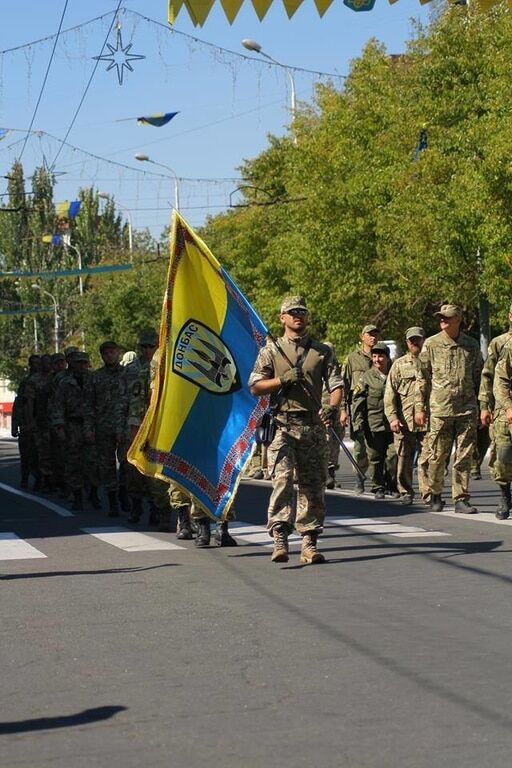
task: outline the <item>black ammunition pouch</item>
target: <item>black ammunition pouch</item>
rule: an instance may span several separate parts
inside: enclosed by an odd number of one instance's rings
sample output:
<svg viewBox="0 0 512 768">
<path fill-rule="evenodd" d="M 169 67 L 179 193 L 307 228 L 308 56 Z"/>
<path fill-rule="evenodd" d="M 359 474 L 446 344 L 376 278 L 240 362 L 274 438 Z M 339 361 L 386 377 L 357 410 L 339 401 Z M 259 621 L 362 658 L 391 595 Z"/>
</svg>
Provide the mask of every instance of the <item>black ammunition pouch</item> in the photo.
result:
<svg viewBox="0 0 512 768">
<path fill-rule="evenodd" d="M 274 413 L 272 409 L 268 409 L 263 414 L 257 426 L 255 434 L 257 443 L 266 446 L 271 444 L 275 436 L 277 427 Z"/>
</svg>

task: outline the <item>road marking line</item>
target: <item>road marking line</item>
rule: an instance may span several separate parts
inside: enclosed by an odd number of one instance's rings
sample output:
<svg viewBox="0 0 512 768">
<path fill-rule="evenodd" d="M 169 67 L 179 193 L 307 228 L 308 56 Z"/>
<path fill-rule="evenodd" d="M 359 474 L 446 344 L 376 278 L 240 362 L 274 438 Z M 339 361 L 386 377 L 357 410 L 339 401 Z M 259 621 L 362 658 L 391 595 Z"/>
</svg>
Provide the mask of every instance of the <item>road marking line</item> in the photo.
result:
<svg viewBox="0 0 512 768">
<path fill-rule="evenodd" d="M 128 552 L 154 551 L 167 550 L 183 550 L 185 548 L 176 544 L 146 534 L 121 527 L 113 526 L 107 527 L 95 527 L 81 528 L 82 531 L 91 535 L 98 539 L 118 548 Z"/>
<path fill-rule="evenodd" d="M 20 538 L 13 532 L 0 532 L 0 560 L 28 559 L 43 558 L 48 557 L 27 542 Z"/>
<path fill-rule="evenodd" d="M 12 494 L 25 498 L 31 501 L 34 501 L 57 513 L 60 517 L 74 517 L 73 513 L 66 509 L 44 498 L 26 492 L 0 482 L 0 489 Z"/>
<path fill-rule="evenodd" d="M 229 522 L 229 529 L 234 537 L 255 545 L 263 545 L 269 547 L 273 546 L 272 540 L 268 531 L 265 526 L 259 525 L 252 525 L 237 521 Z M 288 540 L 289 544 L 300 544 L 302 540 L 301 536 L 294 533 L 289 536 Z"/>
<path fill-rule="evenodd" d="M 475 514 L 468 515 L 463 513 L 455 513 L 452 506 L 451 508 L 446 508 L 440 512 L 430 512 L 435 516 L 440 515 L 470 522 L 481 522 L 502 525 L 507 525 L 512 528 L 512 518 L 501 520 L 496 518 L 494 513 L 479 512 Z"/>
</svg>

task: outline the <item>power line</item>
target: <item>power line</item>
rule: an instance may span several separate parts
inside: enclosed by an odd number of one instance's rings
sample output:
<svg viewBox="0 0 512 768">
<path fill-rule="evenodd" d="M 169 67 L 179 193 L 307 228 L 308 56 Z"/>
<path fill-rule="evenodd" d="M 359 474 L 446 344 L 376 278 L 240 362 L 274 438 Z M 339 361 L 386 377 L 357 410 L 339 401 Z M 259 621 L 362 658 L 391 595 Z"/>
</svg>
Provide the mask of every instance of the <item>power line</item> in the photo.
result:
<svg viewBox="0 0 512 768">
<path fill-rule="evenodd" d="M 40 91 L 34 110 L 28 131 L 27 131 L 23 145 L 18 159 L 21 160 L 31 131 L 34 123 L 35 119 L 47 81 L 49 73 L 61 31 L 69 0 L 65 0 L 64 6 L 62 12 L 58 29 L 54 39 L 54 43 Z"/>
<path fill-rule="evenodd" d="M 50 167 L 52 171 L 56 162 L 71 131 L 77 118 L 89 89 L 97 69 L 100 62 L 100 58 L 102 55 L 111 32 L 114 22 L 122 4 L 123 0 L 119 0 L 114 16 L 113 16 L 99 55 L 96 60 L 93 70 L 84 91 L 64 138 Z"/>
<path fill-rule="evenodd" d="M 20 50 L 51 40 L 56 37 L 56 34 L 52 34 L 11 48 L 5 49 L 0 51 L 0 55 L 2 55 Z M 62 31 L 61 35 L 80 29 L 97 21 L 102 20 L 112 14 L 115 14 L 115 11 L 110 11 L 103 14 L 73 26 Z"/>
</svg>

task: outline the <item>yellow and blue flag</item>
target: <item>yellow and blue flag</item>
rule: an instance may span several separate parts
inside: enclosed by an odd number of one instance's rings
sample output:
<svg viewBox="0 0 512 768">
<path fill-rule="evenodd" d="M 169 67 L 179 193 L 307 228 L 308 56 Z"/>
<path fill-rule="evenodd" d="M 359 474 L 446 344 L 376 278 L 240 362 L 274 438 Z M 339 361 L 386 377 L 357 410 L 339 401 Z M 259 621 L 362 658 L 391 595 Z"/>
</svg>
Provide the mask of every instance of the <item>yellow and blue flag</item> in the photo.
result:
<svg viewBox="0 0 512 768">
<path fill-rule="evenodd" d="M 176 116 L 179 112 L 171 112 L 165 113 L 138 117 L 137 120 L 138 124 L 143 125 L 150 125 L 156 127 L 161 127 L 165 125 Z"/>
<path fill-rule="evenodd" d="M 233 501 L 242 469 L 250 457 L 254 441 L 255 428 L 267 405 L 266 398 L 255 399 L 250 393 L 247 382 L 259 350 L 265 343 L 267 329 L 257 313 L 201 239 L 192 230 L 178 212 L 173 211 L 170 262 L 160 330 L 159 366 L 153 385 L 151 403 L 139 431 L 128 452 L 128 458 L 142 473 L 174 483 L 190 494 L 202 509 L 215 519 L 224 519 Z"/>
</svg>

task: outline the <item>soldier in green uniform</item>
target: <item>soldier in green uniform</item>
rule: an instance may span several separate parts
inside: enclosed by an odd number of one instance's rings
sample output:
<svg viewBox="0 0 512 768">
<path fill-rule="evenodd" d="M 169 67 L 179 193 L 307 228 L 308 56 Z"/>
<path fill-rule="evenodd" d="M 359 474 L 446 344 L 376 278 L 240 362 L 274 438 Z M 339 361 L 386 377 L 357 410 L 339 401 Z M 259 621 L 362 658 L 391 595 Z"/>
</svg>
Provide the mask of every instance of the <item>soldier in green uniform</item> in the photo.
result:
<svg viewBox="0 0 512 768">
<path fill-rule="evenodd" d="M 249 380 L 252 395 L 263 396 L 277 393 L 276 434 L 268 449 L 268 463 L 272 479 L 273 488 L 268 509 L 268 529 L 274 540 L 272 562 L 288 562 L 288 537 L 294 526 L 302 537 L 301 563 L 321 563 L 326 558 L 317 550 L 317 538 L 323 527 L 325 512 L 325 489 L 327 477 L 327 450 L 326 425 L 331 424 L 341 400 L 342 388 L 341 373 L 329 347 L 311 338 L 307 330 L 309 316 L 305 300 L 301 295 L 285 298 L 281 306 L 280 319 L 285 333 L 278 341 L 261 348 Z M 321 400 L 324 380 L 330 392 L 330 403 L 322 409 Z M 295 510 L 293 485 L 295 470 L 299 488 L 299 500 Z M 284 352 L 291 365 L 279 350 Z"/>
<path fill-rule="evenodd" d="M 51 355 L 52 376 L 49 382 L 49 388 L 47 409 L 50 432 L 50 447 L 52 474 L 54 485 L 65 496 L 65 464 L 61 441 L 59 439 L 52 423 L 53 405 L 56 391 L 58 384 L 66 369 L 66 359 L 64 354 L 59 352 Z"/>
<path fill-rule="evenodd" d="M 419 366 L 418 358 L 425 340 L 425 330 L 417 326 L 408 328 L 405 335 L 407 348 L 407 353 L 393 362 L 387 378 L 384 400 L 385 414 L 393 433 L 397 460 L 397 483 L 401 498 L 401 502 L 405 505 L 411 504 L 414 498 L 413 481 L 414 454 L 418 454 L 418 481 L 421 498 L 425 500 L 430 496 L 425 463 L 422 459 L 421 453 L 426 427 L 417 425 L 414 418 L 415 406 L 416 373 Z"/>
<path fill-rule="evenodd" d="M 51 454 L 50 425 L 48 415 L 48 402 L 51 390 L 52 368 L 50 355 L 45 354 L 40 357 L 40 368 L 38 372 L 29 378 L 25 389 L 27 424 L 30 428 L 34 438 L 37 452 L 40 483 L 40 491 L 45 492 L 51 492 L 54 486 L 53 481 Z"/>
<path fill-rule="evenodd" d="M 347 356 L 342 369 L 343 383 L 343 395 L 340 407 L 340 421 L 343 427 L 350 425 L 350 434 L 354 442 L 353 457 L 364 474 L 368 467 L 368 458 L 364 431 L 355 429 L 351 419 L 352 397 L 355 390 L 363 373 L 370 369 L 372 364 L 371 351 L 378 339 L 379 333 L 377 326 L 369 324 L 363 327 L 361 334 L 361 341 L 357 348 Z M 356 473 L 356 491 L 360 493 L 364 492 L 364 483 L 361 477 Z"/>
<path fill-rule="evenodd" d="M 118 489 L 117 466 L 117 453 L 123 459 L 123 451 L 126 451 L 123 426 L 120 421 L 119 404 L 121 397 L 121 375 L 123 370 L 119 362 L 119 347 L 114 340 L 103 341 L 99 348 L 104 365 L 93 372 L 87 380 L 87 393 L 85 417 L 85 427 L 87 434 L 92 435 L 96 448 L 101 482 L 107 492 L 110 517 L 119 517 L 117 494 Z"/>
<path fill-rule="evenodd" d="M 13 407 L 11 433 L 13 437 L 18 438 L 18 449 L 20 454 L 21 474 L 20 488 L 28 488 L 30 474 L 34 475 L 36 491 L 40 483 L 36 449 L 33 431 L 33 424 L 27 421 L 27 403 L 25 392 L 28 382 L 40 370 L 40 355 L 31 355 L 28 360 L 28 374 L 20 381 Z"/>
<path fill-rule="evenodd" d="M 390 364 L 390 348 L 382 342 L 377 342 L 372 349 L 372 367 L 361 376 L 353 392 L 352 407 L 352 418 L 355 430 L 364 432 L 368 452 L 369 466 L 371 470 L 372 490 L 376 499 L 384 499 L 386 490 L 396 494 L 396 479 L 397 459 L 390 426 L 385 414 L 384 403 L 384 394 L 386 386 L 387 375 Z"/>
<path fill-rule="evenodd" d="M 452 494 L 456 513 L 474 514 L 478 511 L 470 503 L 469 481 L 472 456 L 475 446 L 478 408 L 477 395 L 483 364 L 478 342 L 461 330 L 462 313 L 458 305 L 444 304 L 436 314 L 442 331 L 426 340 L 419 357 L 420 366 L 418 371 L 415 404 L 415 421 L 420 426 L 427 426 L 427 413 L 430 413 L 430 427 L 428 439 L 428 480 L 431 493 L 431 511 L 441 511 L 444 505 L 442 494 L 446 466 L 453 444 L 454 452 L 452 471 Z"/>
<path fill-rule="evenodd" d="M 94 436 L 86 428 L 86 390 L 91 374 L 88 369 L 90 364 L 88 354 L 78 351 L 69 358 L 69 369 L 59 383 L 53 401 L 52 423 L 60 440 L 64 444 L 67 483 L 73 494 L 72 510 L 83 511 L 83 492 L 86 481 L 89 488 L 89 499 L 96 510 L 102 507 L 97 494 L 99 481 Z"/>
<path fill-rule="evenodd" d="M 334 415 L 332 429 L 327 431 L 328 457 L 328 465 L 327 469 L 328 475 L 326 486 L 327 490 L 336 488 L 336 479 L 335 475 L 336 471 L 339 467 L 339 463 L 340 441 L 344 439 L 345 430 L 340 421 L 340 410 L 338 407 Z M 330 402 L 330 394 L 325 382 L 322 393 L 322 406 L 329 406 Z M 331 350 L 334 358 L 337 360 L 334 345 L 328 341 L 323 341 Z"/>
<path fill-rule="evenodd" d="M 511 507 L 512 449 L 512 351 L 511 349 L 496 363 L 493 391 L 494 406 L 493 411 L 493 433 L 495 445 L 496 457 L 493 469 L 493 476 L 499 487 L 501 497 L 495 514 L 497 518 L 502 520 L 509 518 Z"/>
</svg>

